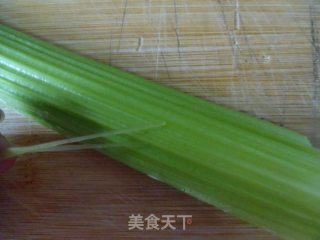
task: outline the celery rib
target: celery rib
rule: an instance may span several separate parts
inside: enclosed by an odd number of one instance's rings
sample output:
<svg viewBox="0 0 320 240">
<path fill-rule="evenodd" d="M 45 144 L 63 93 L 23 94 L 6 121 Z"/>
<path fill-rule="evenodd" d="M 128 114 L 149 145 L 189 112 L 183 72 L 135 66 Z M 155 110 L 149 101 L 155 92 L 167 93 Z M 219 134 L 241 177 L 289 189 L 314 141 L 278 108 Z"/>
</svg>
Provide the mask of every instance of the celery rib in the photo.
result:
<svg viewBox="0 0 320 240">
<path fill-rule="evenodd" d="M 151 125 L 164 121 L 166 125 L 158 129 L 151 129 L 140 133 L 110 137 L 108 143 L 117 145 L 126 142 L 130 143 L 121 147 L 101 149 L 102 152 L 125 164 L 171 185 L 197 198 L 221 208 L 255 225 L 264 227 L 288 239 L 320 239 L 320 152 L 312 146 L 304 136 L 265 121 L 259 120 L 242 113 L 222 107 L 157 84 L 134 75 L 75 54 L 14 30 L 0 24 L 0 100 L 8 105 L 67 136 L 73 137 L 135 126 Z M 108 140 L 103 138 L 97 144 L 105 144 Z"/>
</svg>

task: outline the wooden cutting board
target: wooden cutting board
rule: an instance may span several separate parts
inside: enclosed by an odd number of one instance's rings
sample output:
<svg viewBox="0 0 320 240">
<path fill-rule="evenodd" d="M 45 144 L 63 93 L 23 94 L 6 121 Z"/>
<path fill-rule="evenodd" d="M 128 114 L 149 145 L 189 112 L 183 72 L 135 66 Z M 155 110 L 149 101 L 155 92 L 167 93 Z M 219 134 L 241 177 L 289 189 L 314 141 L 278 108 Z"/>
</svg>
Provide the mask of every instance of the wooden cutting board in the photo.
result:
<svg viewBox="0 0 320 240">
<path fill-rule="evenodd" d="M 118 0 L 74 0 L 70 1 L 54 0 L 0 0 L 0 21 L 41 38 L 87 56 L 138 74 L 147 78 L 192 94 L 269 120 L 307 135 L 315 145 L 320 146 L 320 42 L 320 1 L 302 0 L 271 0 L 267 1 L 251 0 Z M 52 153 L 27 155 L 7 174 L 0 176 L 0 239 L 176 239 L 279 239 L 266 231 L 256 228 L 157 181 L 149 178 L 113 160 L 92 151 L 83 151 L 74 153 Z M 1 106 L 6 114 L 6 121 L 0 124 L 0 130 L 13 144 L 24 145 L 44 142 L 62 137 L 38 125 L 30 119 L 18 114 L 8 106 Z M 131 214 L 141 215 L 145 218 L 152 214 L 162 219 L 166 215 L 174 215 L 176 230 L 128 230 L 128 223 Z M 176 218 L 181 214 L 193 215 L 183 231 L 181 219 Z"/>
</svg>

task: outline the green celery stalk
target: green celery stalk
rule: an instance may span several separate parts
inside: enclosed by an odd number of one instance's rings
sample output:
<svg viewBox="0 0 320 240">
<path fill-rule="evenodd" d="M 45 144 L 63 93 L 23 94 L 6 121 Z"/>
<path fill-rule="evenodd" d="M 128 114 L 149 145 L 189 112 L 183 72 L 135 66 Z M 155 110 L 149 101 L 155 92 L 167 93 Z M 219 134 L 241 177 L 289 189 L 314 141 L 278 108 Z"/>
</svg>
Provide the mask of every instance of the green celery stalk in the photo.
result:
<svg viewBox="0 0 320 240">
<path fill-rule="evenodd" d="M 101 151 L 119 161 L 210 204 L 214 205 L 257 226 L 264 227 L 287 239 L 320 239 L 320 152 L 311 145 L 306 137 L 276 125 L 218 105 L 208 102 L 144 79 L 140 77 L 75 54 L 12 29 L 0 24 L 0 101 L 22 113 L 29 115 L 39 122 L 67 136 L 73 137 L 110 131 L 120 129 L 127 129 L 145 126 L 162 125 L 157 128 L 108 137 L 104 137 L 93 143 L 116 144 L 129 143 L 117 148 L 106 148 Z"/>
</svg>

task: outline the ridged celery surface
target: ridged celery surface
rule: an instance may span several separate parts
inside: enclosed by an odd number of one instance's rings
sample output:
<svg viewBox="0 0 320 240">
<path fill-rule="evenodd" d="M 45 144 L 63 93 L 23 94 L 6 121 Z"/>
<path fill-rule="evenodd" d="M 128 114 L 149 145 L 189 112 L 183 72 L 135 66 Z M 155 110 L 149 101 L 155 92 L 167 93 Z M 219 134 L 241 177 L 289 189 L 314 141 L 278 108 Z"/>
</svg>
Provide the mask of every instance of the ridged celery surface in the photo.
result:
<svg viewBox="0 0 320 240">
<path fill-rule="evenodd" d="M 103 149 L 102 152 L 146 174 L 169 184 L 197 198 L 214 205 L 257 226 L 264 227 L 287 239 L 320 239 L 320 151 L 312 147 L 305 137 L 286 129 L 233 110 L 228 109 L 160 85 L 137 76 L 86 58 L 36 39 L 1 24 L 0 29 L 0 100 L 22 113 L 29 115 L 41 123 L 67 136 L 76 136 L 106 132 L 112 130 L 158 125 L 159 127 L 146 130 L 102 139 L 99 143 L 125 143 L 124 147 Z"/>
</svg>

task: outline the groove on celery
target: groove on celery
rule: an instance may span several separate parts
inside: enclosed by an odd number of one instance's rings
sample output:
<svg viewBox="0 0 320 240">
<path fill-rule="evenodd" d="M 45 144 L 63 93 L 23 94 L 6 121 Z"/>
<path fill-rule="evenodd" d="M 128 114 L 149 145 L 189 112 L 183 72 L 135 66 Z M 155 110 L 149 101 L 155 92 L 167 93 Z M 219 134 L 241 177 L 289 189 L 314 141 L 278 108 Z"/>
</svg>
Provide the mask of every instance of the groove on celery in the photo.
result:
<svg viewBox="0 0 320 240">
<path fill-rule="evenodd" d="M 4 112 L 0 109 L 0 123 L 4 121 L 2 120 L 4 120 L 5 116 Z"/>
<path fill-rule="evenodd" d="M 171 185 L 197 198 L 217 206 L 258 226 L 262 226 L 288 239 L 320 239 L 320 152 L 311 146 L 307 138 L 284 128 L 275 125 L 168 88 L 134 75 L 75 54 L 1 25 L 0 30 L 0 100 L 21 112 L 32 116 L 35 120 L 68 136 L 79 136 L 99 132 L 111 131 L 115 129 L 157 124 L 165 121 L 165 126 L 132 135 L 113 136 L 107 139 L 103 137 L 99 144 L 107 141 L 112 144 L 124 142 L 130 143 L 122 148 L 105 148 L 102 152 L 136 169 Z"/>
</svg>

